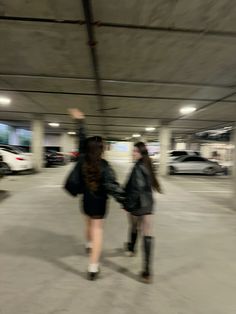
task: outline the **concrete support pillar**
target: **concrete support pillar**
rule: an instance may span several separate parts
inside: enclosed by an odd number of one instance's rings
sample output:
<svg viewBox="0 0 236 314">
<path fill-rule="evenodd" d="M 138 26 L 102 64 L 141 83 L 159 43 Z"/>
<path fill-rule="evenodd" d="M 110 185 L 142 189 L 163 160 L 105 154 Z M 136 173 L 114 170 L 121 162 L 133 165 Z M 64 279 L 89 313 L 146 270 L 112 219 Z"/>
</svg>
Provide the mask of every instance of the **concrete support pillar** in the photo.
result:
<svg viewBox="0 0 236 314">
<path fill-rule="evenodd" d="M 233 155 L 233 165 L 232 182 L 233 193 L 232 197 L 233 207 L 235 211 L 236 209 L 236 122 L 232 131 L 233 135 L 232 137 L 232 141 L 231 141 L 234 146 Z"/>
<path fill-rule="evenodd" d="M 78 145 L 77 143 L 78 141 L 76 136 L 68 135 L 66 132 L 61 134 L 60 143 L 61 151 L 65 153 L 71 152 L 72 150 L 76 149 Z"/>
<path fill-rule="evenodd" d="M 170 151 L 171 139 L 171 130 L 166 126 L 162 126 L 160 130 L 160 157 L 159 174 L 162 176 L 166 176 L 169 174 L 168 163 L 169 158 L 168 153 L 169 149 Z"/>
<path fill-rule="evenodd" d="M 187 136 L 186 139 L 186 150 L 191 150 L 192 143 L 192 139 L 191 135 L 189 136 Z"/>
<path fill-rule="evenodd" d="M 37 116 L 32 122 L 32 156 L 33 166 L 36 171 L 41 171 L 44 165 L 44 145 L 43 147 L 44 139 L 44 123 L 42 119 L 39 119 Z"/>
<path fill-rule="evenodd" d="M 60 136 L 60 144 L 61 152 L 67 152 L 67 146 L 68 138 L 68 134 L 66 133 L 62 133 Z"/>
<path fill-rule="evenodd" d="M 177 142 L 175 145 L 174 149 L 177 150 L 186 150 L 186 143 L 184 142 Z"/>
<path fill-rule="evenodd" d="M 144 135 L 140 137 L 140 141 L 145 142 L 143 143 L 147 143 L 147 140 L 146 135 L 145 137 Z"/>
<path fill-rule="evenodd" d="M 192 143 L 190 147 L 191 150 L 200 152 L 201 147 L 200 143 L 196 142 L 194 143 Z"/>
<path fill-rule="evenodd" d="M 19 136 L 18 136 L 16 128 L 11 127 L 10 129 L 9 136 L 9 145 L 17 145 L 21 144 L 19 142 Z"/>
</svg>

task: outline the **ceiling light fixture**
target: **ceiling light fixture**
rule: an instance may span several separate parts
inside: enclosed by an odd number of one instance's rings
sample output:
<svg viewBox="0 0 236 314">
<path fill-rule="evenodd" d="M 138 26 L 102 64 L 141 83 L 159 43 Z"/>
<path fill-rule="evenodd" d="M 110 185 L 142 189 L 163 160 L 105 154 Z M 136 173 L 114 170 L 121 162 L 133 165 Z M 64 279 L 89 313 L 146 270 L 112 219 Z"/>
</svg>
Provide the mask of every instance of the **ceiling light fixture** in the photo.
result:
<svg viewBox="0 0 236 314">
<path fill-rule="evenodd" d="M 155 127 L 148 127 L 144 129 L 147 131 L 150 132 L 157 130 L 156 129 Z"/>
<path fill-rule="evenodd" d="M 76 135 L 76 132 L 72 131 L 70 131 L 69 130 L 68 135 Z"/>
<path fill-rule="evenodd" d="M 10 104 L 11 103 L 11 99 L 7 97 L 3 96 L 0 96 L 0 105 L 6 106 Z"/>
<path fill-rule="evenodd" d="M 61 124 L 57 123 L 51 122 L 53 123 L 48 123 L 49 126 L 54 127 L 59 127 L 60 125 Z"/>
<path fill-rule="evenodd" d="M 135 138 L 141 137 L 141 135 L 139 134 L 133 134 L 132 137 Z"/>
<path fill-rule="evenodd" d="M 184 107 L 180 109 L 180 113 L 184 115 L 192 113 L 195 111 L 196 111 L 196 107 L 190 106 L 186 106 L 188 107 Z"/>
</svg>

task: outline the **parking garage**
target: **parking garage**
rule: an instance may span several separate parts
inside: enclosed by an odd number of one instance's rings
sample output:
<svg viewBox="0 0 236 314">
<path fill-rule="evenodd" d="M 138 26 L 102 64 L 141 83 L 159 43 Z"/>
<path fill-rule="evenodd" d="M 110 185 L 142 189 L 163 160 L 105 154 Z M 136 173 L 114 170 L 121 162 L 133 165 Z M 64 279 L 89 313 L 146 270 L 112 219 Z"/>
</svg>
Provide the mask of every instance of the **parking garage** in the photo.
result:
<svg viewBox="0 0 236 314">
<path fill-rule="evenodd" d="M 233 1 L 147 1 L 130 0 L 126 1 L 48 1 L 2 0 L 0 14 L 1 53 L 0 58 L 0 158 L 1 168 L 0 191 L 1 238 L 0 243 L 0 312 L 5 314 L 22 313 L 44 314 L 55 313 L 128 313 L 132 312 L 170 314 L 234 314 L 236 310 L 235 295 L 235 241 L 236 179 L 235 175 L 236 157 L 236 89 L 235 85 L 236 11 Z M 122 254 L 128 228 L 127 215 L 114 200 L 110 199 L 108 216 L 105 226 L 101 277 L 93 284 L 86 279 L 87 257 L 84 252 L 84 218 L 80 212 L 78 199 L 70 197 L 63 189 L 64 182 L 79 157 L 77 125 L 68 113 L 68 108 L 77 108 L 84 112 L 88 135 L 102 135 L 106 144 L 105 157 L 113 167 L 121 185 L 125 183 L 133 165 L 132 156 L 133 144 L 140 140 L 145 142 L 157 174 L 163 187 L 164 194 L 155 194 L 155 235 L 154 279 L 152 285 L 146 286 L 138 280 L 141 257 L 141 251 L 131 259 Z"/>
</svg>

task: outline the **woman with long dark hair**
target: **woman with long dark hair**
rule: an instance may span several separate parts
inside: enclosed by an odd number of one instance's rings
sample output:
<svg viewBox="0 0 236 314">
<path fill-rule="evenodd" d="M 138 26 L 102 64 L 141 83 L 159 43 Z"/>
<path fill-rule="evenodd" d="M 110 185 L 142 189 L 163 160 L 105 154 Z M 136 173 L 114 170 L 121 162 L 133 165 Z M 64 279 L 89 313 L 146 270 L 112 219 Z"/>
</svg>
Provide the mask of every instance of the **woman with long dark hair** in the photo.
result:
<svg viewBox="0 0 236 314">
<path fill-rule="evenodd" d="M 90 263 L 88 269 L 88 278 L 91 280 L 95 280 L 99 272 L 99 259 L 101 254 L 103 231 L 103 222 L 106 215 L 108 194 L 112 195 L 118 202 L 123 203 L 124 199 L 124 192 L 119 185 L 116 180 L 114 172 L 106 160 L 102 158 L 104 150 L 104 144 L 103 139 L 99 136 L 90 137 L 86 139 L 84 123 L 84 114 L 77 109 L 70 109 L 69 111 L 72 117 L 78 121 L 79 147 L 79 151 L 80 155 L 79 160 L 73 172 L 72 179 L 76 175 L 76 186 L 79 188 L 72 195 L 83 194 L 83 212 L 86 218 L 86 235 L 87 243 L 86 248 L 89 254 Z"/>
<path fill-rule="evenodd" d="M 143 142 L 139 142 L 134 145 L 133 154 L 133 158 L 136 163 L 133 168 L 125 188 L 126 195 L 125 208 L 129 213 L 130 227 L 129 234 L 129 238 L 126 249 L 131 257 L 135 254 L 135 248 L 139 229 L 140 230 L 143 238 L 143 270 L 140 277 L 147 283 L 150 283 L 152 278 L 151 262 L 153 247 L 152 225 L 153 203 L 153 190 L 162 193 L 160 185 L 156 177 L 151 160 L 149 156 L 146 146 Z"/>
</svg>

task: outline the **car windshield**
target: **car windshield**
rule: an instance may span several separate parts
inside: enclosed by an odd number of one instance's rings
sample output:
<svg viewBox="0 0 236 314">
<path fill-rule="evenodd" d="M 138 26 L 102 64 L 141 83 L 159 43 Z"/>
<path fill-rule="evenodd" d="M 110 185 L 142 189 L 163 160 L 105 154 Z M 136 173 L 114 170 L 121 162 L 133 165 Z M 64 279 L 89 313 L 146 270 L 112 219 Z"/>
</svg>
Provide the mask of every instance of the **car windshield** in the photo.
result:
<svg viewBox="0 0 236 314">
<path fill-rule="evenodd" d="M 179 161 L 185 158 L 185 156 L 179 156 L 177 157 L 176 157 L 172 160 L 175 161 Z"/>
<path fill-rule="evenodd" d="M 0 146 L 0 150 L 2 150 L 15 154 L 21 154 L 24 152 L 19 149 L 14 147 L 8 146 Z"/>
<path fill-rule="evenodd" d="M 204 158 L 196 156 L 192 156 L 188 157 L 185 157 L 183 160 L 183 162 L 206 162 L 208 161 Z"/>
<path fill-rule="evenodd" d="M 187 152 L 183 151 L 172 151 L 170 154 L 171 157 L 177 157 L 186 156 L 187 154 Z"/>
</svg>

